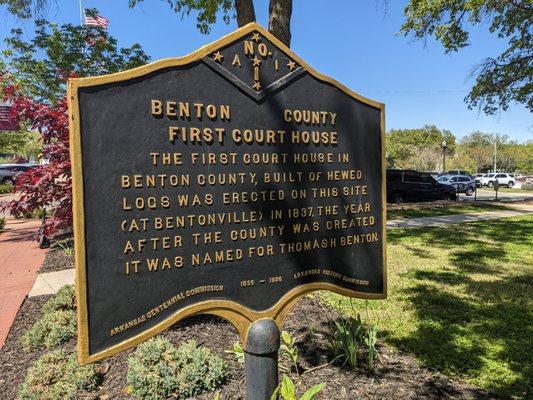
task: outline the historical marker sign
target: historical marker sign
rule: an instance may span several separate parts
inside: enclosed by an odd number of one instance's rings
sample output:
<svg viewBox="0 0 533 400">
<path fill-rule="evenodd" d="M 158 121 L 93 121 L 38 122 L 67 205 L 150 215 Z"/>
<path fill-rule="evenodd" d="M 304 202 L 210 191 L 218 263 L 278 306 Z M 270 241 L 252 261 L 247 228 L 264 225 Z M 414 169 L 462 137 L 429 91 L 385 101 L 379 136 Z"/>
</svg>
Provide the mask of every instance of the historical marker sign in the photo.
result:
<svg viewBox="0 0 533 400">
<path fill-rule="evenodd" d="M 138 69 L 107 76 L 71 80 L 69 87 L 74 198 L 76 259 L 79 318 L 79 352 L 82 363 L 97 360 L 137 344 L 190 314 L 211 313 L 228 318 L 244 336 L 250 323 L 265 316 L 280 322 L 289 308 L 301 294 L 323 288 L 354 297 L 381 298 L 386 296 L 384 206 L 384 105 L 366 99 L 317 72 L 257 24 L 251 24 L 184 58 L 163 60 Z"/>
</svg>

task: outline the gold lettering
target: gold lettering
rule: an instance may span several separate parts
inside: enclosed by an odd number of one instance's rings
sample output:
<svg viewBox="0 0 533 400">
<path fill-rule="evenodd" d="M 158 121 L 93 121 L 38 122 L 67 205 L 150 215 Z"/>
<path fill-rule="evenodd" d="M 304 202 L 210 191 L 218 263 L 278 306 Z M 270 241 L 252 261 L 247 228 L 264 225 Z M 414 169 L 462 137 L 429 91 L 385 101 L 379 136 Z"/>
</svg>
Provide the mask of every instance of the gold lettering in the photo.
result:
<svg viewBox="0 0 533 400">
<path fill-rule="evenodd" d="M 241 67 L 241 62 L 239 57 L 238 54 L 235 54 L 232 64 L 232 66 L 238 65 L 237 66 Z"/>
<path fill-rule="evenodd" d="M 151 111 L 152 115 L 157 116 L 163 115 L 162 114 L 163 110 L 161 101 L 152 99 L 151 102 Z"/>
<path fill-rule="evenodd" d="M 244 51 L 245 55 L 254 55 L 254 46 L 252 41 L 244 41 Z"/>
<path fill-rule="evenodd" d="M 173 117 L 177 116 L 176 111 L 176 102 L 172 101 L 168 101 L 166 102 L 167 110 L 167 116 L 169 116 Z"/>
</svg>

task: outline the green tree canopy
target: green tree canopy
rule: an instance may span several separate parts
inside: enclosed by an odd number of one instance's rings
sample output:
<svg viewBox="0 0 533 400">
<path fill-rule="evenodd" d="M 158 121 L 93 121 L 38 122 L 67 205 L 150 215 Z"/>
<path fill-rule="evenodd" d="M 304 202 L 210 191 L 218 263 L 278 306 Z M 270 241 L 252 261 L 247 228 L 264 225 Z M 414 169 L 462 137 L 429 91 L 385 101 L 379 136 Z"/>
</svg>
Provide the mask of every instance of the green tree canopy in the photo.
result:
<svg viewBox="0 0 533 400">
<path fill-rule="evenodd" d="M 418 129 L 408 129 L 392 130 L 388 132 L 386 147 L 389 165 L 401 168 L 412 168 L 420 170 L 434 170 L 441 165 L 443 152 L 442 145 L 444 140 L 446 143 L 446 153 L 448 156 L 454 154 L 456 145 L 456 140 L 451 131 L 444 129 L 441 130 L 434 125 L 427 125 Z"/>
<path fill-rule="evenodd" d="M 164 0 L 174 12 L 184 17 L 192 13 L 196 15 L 197 27 L 204 34 L 209 33 L 211 26 L 217 22 L 217 16 L 221 15 L 223 21 L 227 24 L 236 17 L 239 28 L 255 20 L 255 9 L 253 0 Z M 292 0 L 269 0 L 269 31 L 286 45 L 290 46 L 291 39 L 290 24 L 292 13 Z M 47 10 L 56 1 L 52 0 L 0 0 L 0 5 L 7 5 L 9 12 L 21 19 L 34 18 L 45 15 Z M 131 9 L 145 0 L 127 0 Z"/>
<path fill-rule="evenodd" d="M 472 172 L 481 172 L 492 171 L 494 167 L 494 157 L 496 149 L 496 167 L 498 171 L 513 172 L 517 171 L 522 172 L 533 172 L 533 141 L 529 141 L 522 143 L 512 140 L 506 135 L 475 131 L 461 139 L 457 147 L 458 160 L 455 160 L 458 168 L 467 168 L 467 164 Z M 461 163 L 465 166 L 457 165 Z"/>
<path fill-rule="evenodd" d="M 104 28 L 92 26 L 80 26 L 71 24 L 57 25 L 44 20 L 36 20 L 35 37 L 29 41 L 25 41 L 22 29 L 13 29 L 11 37 L 5 39 L 7 49 L 3 51 L 4 66 L 19 82 L 29 95 L 43 101 L 52 103 L 63 97 L 66 92 L 66 79 L 71 76 L 83 77 L 117 72 L 145 64 L 149 59 L 138 43 L 126 48 L 118 48 L 116 39 L 108 34 Z M 97 10 L 91 10 L 94 14 Z"/>
<path fill-rule="evenodd" d="M 39 142 L 39 135 L 35 132 L 25 130 L 21 129 L 20 131 L 14 131 L 0 132 L 0 154 L 4 154 L 27 157 L 32 156 L 36 156 L 39 154 L 41 146 Z"/>
<path fill-rule="evenodd" d="M 53 0 L 0 0 L 0 5 L 6 5 L 9 12 L 17 17 L 22 19 L 26 19 L 31 18 L 35 16 L 42 16 L 54 2 Z"/>
<path fill-rule="evenodd" d="M 501 109 L 506 110 L 511 102 L 523 103 L 529 110 L 533 111 L 533 21 L 533 0 L 410 0 L 404 11 L 406 19 L 400 31 L 405 35 L 419 39 L 433 37 L 442 43 L 446 52 L 456 51 L 469 45 L 469 28 L 475 25 L 488 25 L 490 32 L 496 34 L 499 38 L 507 40 L 508 46 L 501 54 L 494 58 L 487 58 L 471 71 L 476 78 L 475 83 L 466 99 L 470 109 L 478 107 L 488 114 L 493 114 Z"/>
<path fill-rule="evenodd" d="M 473 173 L 476 173 L 489 170 L 492 168 L 493 158 L 493 147 L 495 136 L 494 134 L 477 131 L 475 131 L 465 136 L 460 140 L 457 152 L 458 154 L 458 159 L 454 160 L 457 168 L 460 169 L 466 169 Z M 458 165 L 462 163 L 464 165 Z"/>
</svg>

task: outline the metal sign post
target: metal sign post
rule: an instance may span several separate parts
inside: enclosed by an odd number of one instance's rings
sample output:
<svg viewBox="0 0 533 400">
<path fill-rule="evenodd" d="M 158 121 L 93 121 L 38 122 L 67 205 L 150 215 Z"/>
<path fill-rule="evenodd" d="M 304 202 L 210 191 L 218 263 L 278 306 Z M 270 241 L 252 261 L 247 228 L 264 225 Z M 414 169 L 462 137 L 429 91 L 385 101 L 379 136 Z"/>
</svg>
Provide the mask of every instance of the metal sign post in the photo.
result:
<svg viewBox="0 0 533 400">
<path fill-rule="evenodd" d="M 270 400 L 272 395 L 278 384 L 278 352 L 280 345 L 280 331 L 275 321 L 271 319 L 262 319 L 253 323 L 248 331 L 245 349 L 245 365 L 247 400 Z"/>
</svg>

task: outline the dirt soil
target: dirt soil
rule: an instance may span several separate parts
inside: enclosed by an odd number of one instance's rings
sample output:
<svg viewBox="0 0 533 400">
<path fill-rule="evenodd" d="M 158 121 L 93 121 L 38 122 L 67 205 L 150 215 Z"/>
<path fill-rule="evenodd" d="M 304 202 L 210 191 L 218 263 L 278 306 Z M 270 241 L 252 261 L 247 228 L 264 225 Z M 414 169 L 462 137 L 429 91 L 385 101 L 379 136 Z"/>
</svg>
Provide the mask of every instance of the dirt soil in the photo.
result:
<svg viewBox="0 0 533 400">
<path fill-rule="evenodd" d="M 374 372 L 370 372 L 363 366 L 356 372 L 328 363 L 324 333 L 328 331 L 333 320 L 338 317 L 335 311 L 319 303 L 315 297 L 308 296 L 300 301 L 285 321 L 284 328 L 297 339 L 297 346 L 300 352 L 300 378 L 293 372 L 292 377 L 297 383 L 300 394 L 315 384 L 326 382 L 326 387 L 317 398 L 346 400 L 361 399 L 496 399 L 485 391 L 474 388 L 464 382 L 451 379 L 444 375 L 428 371 L 420 366 L 416 360 L 382 345 L 379 346 L 380 358 Z M 238 337 L 234 328 L 220 318 L 206 316 L 190 317 L 162 333 L 176 345 L 190 339 L 195 339 L 199 345 L 206 346 L 226 360 L 229 368 L 229 378 L 220 391 L 222 400 L 236 400 L 245 399 L 245 385 L 242 365 L 237 362 L 232 354 L 225 353 L 223 349 L 230 349 Z M 17 391 L 30 364 L 45 351 L 38 351 L 28 354 L 23 351 L 19 339 L 41 314 L 41 307 L 50 296 L 43 296 L 26 300 L 19 311 L 5 345 L 0 351 L 0 399 L 5 400 L 15 399 Z M 126 384 L 127 359 L 133 350 L 129 350 L 99 363 L 98 369 L 102 375 L 101 387 L 97 393 L 78 393 L 75 399 L 131 399 L 124 391 Z M 212 400 L 215 393 L 207 393 L 194 398 L 201 400 Z M 76 340 L 71 340 L 64 347 L 74 350 Z M 288 361 L 282 359 L 283 364 L 289 366 Z"/>
</svg>

